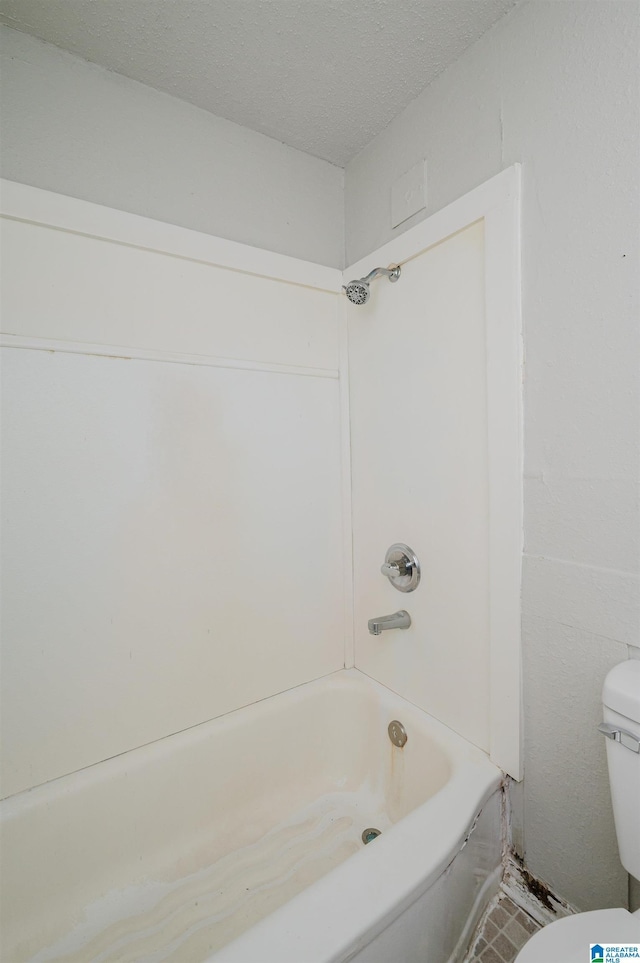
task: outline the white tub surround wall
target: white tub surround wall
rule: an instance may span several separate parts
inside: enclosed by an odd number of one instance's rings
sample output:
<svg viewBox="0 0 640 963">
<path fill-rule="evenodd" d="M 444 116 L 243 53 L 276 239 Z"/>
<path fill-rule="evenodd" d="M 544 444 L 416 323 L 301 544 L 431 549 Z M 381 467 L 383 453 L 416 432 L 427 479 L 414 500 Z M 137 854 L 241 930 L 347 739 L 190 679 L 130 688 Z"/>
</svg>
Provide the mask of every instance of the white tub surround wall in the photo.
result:
<svg viewBox="0 0 640 963">
<path fill-rule="evenodd" d="M 517 172 L 514 168 L 440 214 L 391 252 L 405 262 L 402 286 L 377 287 L 353 346 L 383 353 L 390 320 L 422 300 L 447 316 L 439 347 L 441 366 L 451 374 L 451 347 L 468 335 L 474 410 L 459 413 L 483 439 L 506 430 L 510 445 L 477 445 L 472 466 L 442 459 L 438 469 L 470 470 L 481 496 L 464 524 L 478 526 L 474 573 L 462 587 L 466 597 L 483 568 L 471 626 L 454 623 L 452 636 L 435 639 L 423 607 L 417 653 L 397 655 L 417 675 L 452 643 L 480 653 L 466 680 L 490 662 L 483 703 L 452 717 L 433 690 L 409 691 L 481 748 L 356 671 L 334 672 L 353 661 L 347 316 L 359 311 L 339 296 L 342 273 L 11 182 L 2 182 L 3 281 L 4 538 L 3 739 L 4 954 L 15 960 L 138 958 L 156 950 L 166 959 L 201 958 L 293 898 L 223 952 L 222 960 L 386 961 L 391 943 L 412 963 L 438 947 L 435 963 L 457 959 L 477 914 L 497 885 L 500 871 L 499 770 L 487 757 L 519 776 L 518 564 L 520 559 Z M 507 473 L 502 495 L 513 509 L 503 530 L 478 518 L 498 495 L 489 482 L 498 464 Z M 474 732 L 493 684 L 509 688 L 493 727 Z M 402 751 L 391 745 L 386 729 L 393 717 L 406 725 L 410 740 Z M 421 365 L 416 383 L 429 373 L 428 343 L 408 346 Z M 373 824 L 384 834 L 364 851 L 359 834 Z M 461 430 L 456 418 L 434 430 L 434 439 Z M 491 594 L 497 584 L 505 591 L 500 614 Z M 354 492 L 360 490 L 362 462 L 355 456 Z M 354 427 L 363 425 L 355 384 Z M 446 341 L 459 317 L 469 326 Z M 509 551 L 492 554 L 499 533 Z M 368 559 L 380 581 L 378 550 Z M 358 656 L 365 663 L 373 651 L 361 643 Z M 456 685 L 445 665 L 441 685 Z"/>
<path fill-rule="evenodd" d="M 346 658 L 341 455 L 339 272 L 3 181 L 3 512 L 4 588 L 2 676 L 3 796 L 19 792 L 341 668 Z"/>
<path fill-rule="evenodd" d="M 494 762 L 517 779 L 521 778 L 520 584 L 522 545 L 521 339 L 519 237 L 519 170 L 513 167 L 345 271 L 345 282 L 365 275 L 376 265 L 402 264 L 398 282 L 374 281 L 369 301 L 361 306 L 347 303 L 351 404 L 356 666 L 432 714 L 491 755 Z M 414 592 L 401 595 L 379 571 L 388 547 L 395 542 L 408 542 L 420 561 L 423 578 Z M 369 635 L 367 620 L 403 608 L 412 616 L 411 628 Z"/>
<path fill-rule="evenodd" d="M 344 265 L 344 170 L 130 79 L 97 66 L 25 34 L 0 25 L 2 84 L 0 95 L 3 134 L 0 160 L 2 177 L 274 251 L 336 267 Z"/>
<path fill-rule="evenodd" d="M 637 510 L 639 388 L 637 223 L 640 121 L 638 99 L 638 4 L 623 2 L 534 2 L 521 5 L 473 46 L 402 113 L 346 168 L 347 260 L 355 261 L 511 163 L 523 163 L 523 314 L 525 334 L 525 545 L 523 611 L 526 752 L 524 798 L 524 839 L 528 868 L 581 910 L 627 904 L 627 877 L 618 861 L 603 742 L 595 727 L 601 718 L 601 685 L 608 669 L 627 657 L 627 644 L 637 644 L 640 623 L 638 570 L 640 527 Z M 392 232 L 388 215 L 392 185 L 400 175 L 426 156 L 428 168 L 428 208 Z"/>
</svg>

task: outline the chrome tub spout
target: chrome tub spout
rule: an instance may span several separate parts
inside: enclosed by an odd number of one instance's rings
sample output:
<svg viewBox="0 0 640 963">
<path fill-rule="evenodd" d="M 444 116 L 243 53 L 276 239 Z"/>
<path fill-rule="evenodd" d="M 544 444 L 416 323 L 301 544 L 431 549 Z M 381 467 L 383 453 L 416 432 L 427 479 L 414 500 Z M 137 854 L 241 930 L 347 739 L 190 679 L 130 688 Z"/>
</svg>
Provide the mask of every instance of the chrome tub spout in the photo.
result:
<svg viewBox="0 0 640 963">
<path fill-rule="evenodd" d="M 368 622 L 368 627 L 369 633 L 375 636 L 379 636 L 383 631 L 391 629 L 408 629 L 411 624 L 411 618 L 408 612 L 404 610 L 400 610 L 395 613 L 371 619 Z"/>
</svg>

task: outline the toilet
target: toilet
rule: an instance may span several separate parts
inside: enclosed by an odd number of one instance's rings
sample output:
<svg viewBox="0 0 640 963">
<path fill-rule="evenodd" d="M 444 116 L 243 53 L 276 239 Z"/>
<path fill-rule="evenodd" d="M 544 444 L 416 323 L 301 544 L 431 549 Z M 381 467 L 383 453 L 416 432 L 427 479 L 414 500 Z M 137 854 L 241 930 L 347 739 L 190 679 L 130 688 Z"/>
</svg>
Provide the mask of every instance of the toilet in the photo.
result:
<svg viewBox="0 0 640 963">
<path fill-rule="evenodd" d="M 606 677 L 603 689 L 603 723 L 598 727 L 606 738 L 607 758 L 616 832 L 620 857 L 623 866 L 635 879 L 640 879 L 640 660 L 631 659 L 614 667 Z M 593 958 L 589 946 L 596 943 L 603 947 L 619 944 L 640 944 L 640 910 L 632 913 L 621 907 L 580 913 L 556 921 L 543 928 L 527 942 L 516 958 L 516 963 L 588 963 Z"/>
</svg>

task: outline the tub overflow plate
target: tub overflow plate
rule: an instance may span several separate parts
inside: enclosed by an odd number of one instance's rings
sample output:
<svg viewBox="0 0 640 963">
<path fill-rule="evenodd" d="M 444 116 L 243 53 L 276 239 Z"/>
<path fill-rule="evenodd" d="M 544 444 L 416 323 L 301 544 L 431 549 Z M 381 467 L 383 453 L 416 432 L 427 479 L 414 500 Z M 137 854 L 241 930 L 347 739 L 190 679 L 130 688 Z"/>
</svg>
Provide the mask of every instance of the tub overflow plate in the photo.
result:
<svg viewBox="0 0 640 963">
<path fill-rule="evenodd" d="M 396 747 L 401 748 L 406 744 L 408 737 L 405 728 L 401 722 L 397 720 L 393 720 L 388 727 L 388 732 L 390 740 Z"/>
</svg>

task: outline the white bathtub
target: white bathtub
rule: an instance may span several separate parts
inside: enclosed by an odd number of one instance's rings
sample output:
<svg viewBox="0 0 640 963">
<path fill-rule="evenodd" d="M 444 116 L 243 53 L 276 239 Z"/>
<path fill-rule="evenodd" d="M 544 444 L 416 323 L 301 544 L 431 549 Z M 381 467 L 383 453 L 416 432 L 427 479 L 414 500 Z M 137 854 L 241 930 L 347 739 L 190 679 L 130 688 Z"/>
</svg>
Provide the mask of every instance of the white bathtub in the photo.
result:
<svg viewBox="0 0 640 963">
<path fill-rule="evenodd" d="M 171 961 L 184 963 L 326 963 L 330 961 L 443 963 L 457 959 L 472 921 L 498 882 L 500 859 L 500 772 L 474 747 L 418 709 L 356 671 L 348 669 L 8 799 L 2 802 L 2 961 L 97 963 Z M 391 745 L 386 726 L 399 718 L 409 738 L 403 749 Z M 368 826 L 383 833 L 365 848 L 360 834 Z"/>
</svg>

